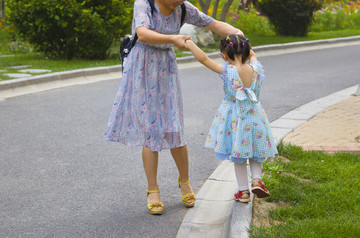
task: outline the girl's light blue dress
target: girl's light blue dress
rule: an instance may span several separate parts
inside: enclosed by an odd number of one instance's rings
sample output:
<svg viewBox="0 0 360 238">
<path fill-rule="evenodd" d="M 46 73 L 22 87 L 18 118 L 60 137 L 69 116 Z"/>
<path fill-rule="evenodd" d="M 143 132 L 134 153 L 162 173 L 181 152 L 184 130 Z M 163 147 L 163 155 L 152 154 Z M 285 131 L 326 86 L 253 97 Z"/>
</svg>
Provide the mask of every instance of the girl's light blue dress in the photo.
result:
<svg viewBox="0 0 360 238">
<path fill-rule="evenodd" d="M 180 81 L 176 61 L 176 57 L 172 44 L 150 45 L 142 42 L 138 40 L 123 64 L 124 68 L 123 74 L 117 94 L 115 99 L 105 135 L 106 140 L 119 142 L 129 145 L 133 145 L 149 147 L 153 151 L 159 151 L 163 149 L 180 147 L 186 144 L 184 136 L 183 108 Z M 181 6 L 177 7 L 170 16 L 163 16 L 155 2 L 155 11 L 151 14 L 151 8 L 147 0 L 136 0 L 134 4 L 134 12 L 132 28 L 133 36 L 137 27 L 143 26 L 162 34 L 179 34 L 181 18 Z M 189 2 L 185 1 L 186 13 L 184 22 L 201 27 L 206 27 L 214 20 L 201 12 Z"/>
<path fill-rule="evenodd" d="M 278 152 L 271 131 L 269 122 L 259 100 L 260 89 L 264 78 L 264 72 L 262 64 L 258 61 L 252 61 L 248 64 L 254 69 L 251 88 L 245 88 L 238 74 L 236 67 L 225 62 L 220 76 L 224 83 L 224 99 L 221 104 L 212 123 L 205 145 L 205 147 L 214 149 L 216 156 L 218 160 L 228 160 L 235 162 L 243 163 L 248 159 L 254 159 L 261 163 L 267 158 L 274 157 Z"/>
</svg>

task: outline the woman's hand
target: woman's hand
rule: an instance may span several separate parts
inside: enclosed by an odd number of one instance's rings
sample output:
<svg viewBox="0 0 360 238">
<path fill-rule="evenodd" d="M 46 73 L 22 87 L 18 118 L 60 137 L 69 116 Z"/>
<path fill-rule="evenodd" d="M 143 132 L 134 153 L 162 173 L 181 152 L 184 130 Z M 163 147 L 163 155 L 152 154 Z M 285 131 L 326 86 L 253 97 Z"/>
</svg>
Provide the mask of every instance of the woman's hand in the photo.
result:
<svg viewBox="0 0 360 238">
<path fill-rule="evenodd" d="M 220 21 L 214 20 L 209 26 L 205 27 L 207 29 L 220 35 L 225 36 L 231 34 L 235 34 L 244 35 L 242 31 L 232 26 L 227 23 Z"/>
<path fill-rule="evenodd" d="M 188 49 L 188 47 L 185 43 L 186 40 L 191 40 L 191 37 L 186 35 L 173 35 L 172 38 L 172 42 L 177 48 L 181 50 L 184 49 Z"/>
<path fill-rule="evenodd" d="M 240 30 L 238 28 L 237 31 L 238 29 L 237 33 L 234 33 L 240 35 L 241 35 L 245 37 L 244 33 Z"/>
</svg>

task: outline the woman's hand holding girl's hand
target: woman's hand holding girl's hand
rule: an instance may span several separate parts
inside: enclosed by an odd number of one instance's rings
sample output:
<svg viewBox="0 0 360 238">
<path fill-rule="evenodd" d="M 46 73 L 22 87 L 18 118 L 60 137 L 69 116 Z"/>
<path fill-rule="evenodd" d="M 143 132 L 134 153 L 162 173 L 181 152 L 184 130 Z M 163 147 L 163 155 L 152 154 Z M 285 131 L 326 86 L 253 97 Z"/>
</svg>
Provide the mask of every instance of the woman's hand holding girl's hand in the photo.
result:
<svg viewBox="0 0 360 238">
<path fill-rule="evenodd" d="M 177 48 L 181 50 L 184 49 L 188 49 L 187 44 L 186 46 L 185 41 L 189 39 L 191 40 L 191 37 L 186 35 L 173 35 L 172 38 L 172 42 Z"/>
</svg>

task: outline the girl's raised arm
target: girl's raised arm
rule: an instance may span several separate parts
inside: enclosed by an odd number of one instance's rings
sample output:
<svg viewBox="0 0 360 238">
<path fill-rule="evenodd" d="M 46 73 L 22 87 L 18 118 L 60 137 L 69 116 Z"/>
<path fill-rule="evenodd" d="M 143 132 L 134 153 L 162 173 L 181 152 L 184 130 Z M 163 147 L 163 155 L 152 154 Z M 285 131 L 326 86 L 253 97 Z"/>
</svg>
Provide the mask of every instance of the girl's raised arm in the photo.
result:
<svg viewBox="0 0 360 238">
<path fill-rule="evenodd" d="M 185 44 L 187 45 L 189 49 L 193 54 L 196 59 L 201 63 L 211 70 L 215 72 L 220 74 L 222 71 L 222 65 L 209 58 L 192 40 L 187 39 L 186 41 L 185 39 Z"/>
</svg>

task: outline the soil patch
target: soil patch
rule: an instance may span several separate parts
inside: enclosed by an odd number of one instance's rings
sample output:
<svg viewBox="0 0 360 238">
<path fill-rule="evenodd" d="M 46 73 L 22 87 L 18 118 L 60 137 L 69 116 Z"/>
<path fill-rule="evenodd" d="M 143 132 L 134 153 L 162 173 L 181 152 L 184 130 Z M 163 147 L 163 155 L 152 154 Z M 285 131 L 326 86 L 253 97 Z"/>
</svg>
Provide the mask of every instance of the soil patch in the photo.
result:
<svg viewBox="0 0 360 238">
<path fill-rule="evenodd" d="M 285 207 L 289 206 L 283 201 L 278 202 L 280 203 L 272 202 L 267 202 L 261 199 L 255 198 L 253 200 L 253 211 L 252 224 L 257 227 L 266 226 L 264 227 L 269 227 L 273 224 L 277 224 L 281 223 L 281 221 L 273 220 L 270 216 L 270 211 L 281 207 Z"/>
</svg>

